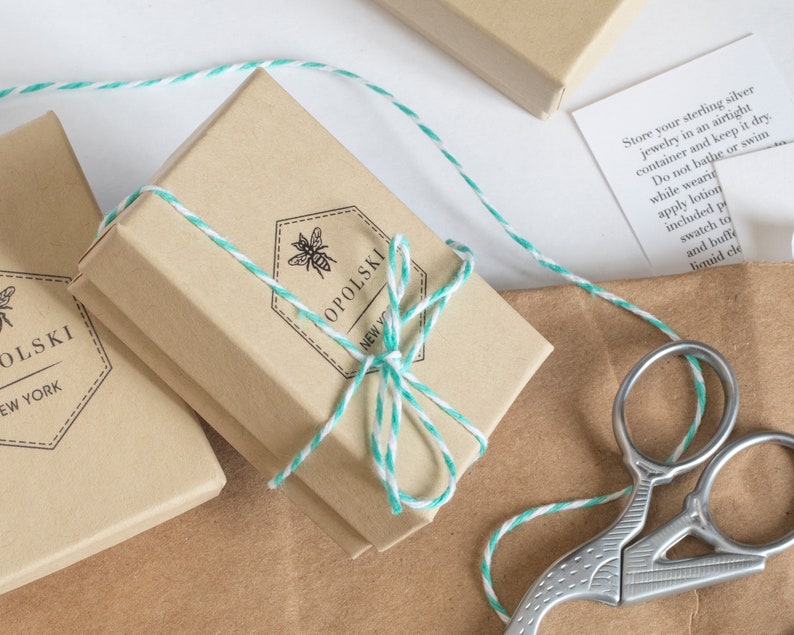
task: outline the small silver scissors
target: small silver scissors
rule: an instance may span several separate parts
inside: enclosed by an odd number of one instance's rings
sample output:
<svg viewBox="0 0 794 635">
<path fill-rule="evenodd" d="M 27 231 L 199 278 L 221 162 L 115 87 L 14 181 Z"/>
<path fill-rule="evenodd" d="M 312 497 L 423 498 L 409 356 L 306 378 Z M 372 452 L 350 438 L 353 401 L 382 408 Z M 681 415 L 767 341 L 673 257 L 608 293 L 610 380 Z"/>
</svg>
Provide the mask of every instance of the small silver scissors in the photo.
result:
<svg viewBox="0 0 794 635">
<path fill-rule="evenodd" d="M 758 546 L 742 544 L 725 536 L 713 522 L 709 505 L 709 494 L 717 473 L 738 452 L 757 444 L 771 442 L 794 449 L 794 435 L 775 432 L 762 432 L 749 435 L 723 448 L 705 469 L 693 491 L 686 497 L 683 512 L 648 535 L 630 544 L 643 528 L 647 519 L 651 492 L 654 486 L 666 483 L 701 464 L 717 452 L 732 430 L 738 412 L 738 389 L 735 374 L 725 358 L 714 349 L 698 342 L 676 341 L 658 348 L 640 360 L 624 379 L 616 395 L 613 410 L 613 429 L 626 465 L 633 475 L 634 484 L 627 507 L 611 527 L 551 565 L 526 592 L 507 626 L 505 635 L 535 635 L 544 615 L 558 603 L 575 599 L 595 600 L 614 606 L 625 605 L 707 586 L 745 576 L 763 570 L 767 558 L 794 545 L 794 530 L 774 542 Z M 634 446 L 628 434 L 625 410 L 627 396 L 640 376 L 656 361 L 672 355 L 692 356 L 709 364 L 720 379 L 724 396 L 723 414 L 716 431 L 708 443 L 691 457 L 675 462 L 659 462 L 645 455 Z M 678 560 L 670 560 L 665 556 L 668 550 L 687 535 L 693 535 L 714 547 L 714 553 Z"/>
</svg>

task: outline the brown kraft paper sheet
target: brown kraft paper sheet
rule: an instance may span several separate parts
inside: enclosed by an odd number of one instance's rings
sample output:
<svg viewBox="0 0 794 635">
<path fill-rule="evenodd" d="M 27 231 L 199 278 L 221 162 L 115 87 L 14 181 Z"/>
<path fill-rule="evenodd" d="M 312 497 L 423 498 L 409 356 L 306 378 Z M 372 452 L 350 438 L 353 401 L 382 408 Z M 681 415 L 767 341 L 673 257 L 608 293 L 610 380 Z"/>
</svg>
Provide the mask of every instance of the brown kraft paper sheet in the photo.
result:
<svg viewBox="0 0 794 635">
<path fill-rule="evenodd" d="M 209 434 L 229 481 L 220 497 L 144 534 L 56 574 L 0 597 L 0 623 L 6 632 L 441 633 L 500 633 L 503 625 L 487 605 L 481 589 L 479 563 L 488 536 L 505 519 L 534 505 L 613 492 L 630 483 L 611 430 L 611 405 L 620 380 L 643 354 L 666 341 L 665 336 L 635 317 L 570 286 L 504 293 L 507 300 L 556 346 L 553 353 L 518 398 L 492 438 L 491 447 L 460 484 L 456 498 L 437 515 L 436 521 L 385 553 L 369 552 L 354 562 L 281 494 L 269 491 L 258 472 L 214 433 Z M 763 427 L 794 432 L 791 392 L 794 373 L 794 264 L 752 264 L 717 268 L 680 276 L 608 283 L 606 287 L 658 316 L 686 337 L 706 342 L 725 354 L 738 375 L 741 403 L 735 436 Z M 619 610 L 592 602 L 563 603 L 546 618 L 541 633 L 791 633 L 794 628 L 794 549 L 771 558 L 763 574 Z M 766 541 L 792 529 L 794 465 L 790 455 L 765 450 L 737 457 L 721 474 L 712 499 L 716 518 L 734 537 Z M 505 539 L 494 557 L 493 580 L 501 601 L 512 610 L 530 583 L 554 560 L 610 524 L 622 508 L 619 502 L 600 507 L 556 514 L 524 525 Z M 671 361 L 630 404 L 632 430 L 645 450 L 669 451 L 684 432 L 695 398 L 682 363 Z M 656 492 L 649 523 L 655 525 L 677 512 L 696 479 L 695 472 Z M 722 399 L 709 378 L 712 417 Z"/>
</svg>

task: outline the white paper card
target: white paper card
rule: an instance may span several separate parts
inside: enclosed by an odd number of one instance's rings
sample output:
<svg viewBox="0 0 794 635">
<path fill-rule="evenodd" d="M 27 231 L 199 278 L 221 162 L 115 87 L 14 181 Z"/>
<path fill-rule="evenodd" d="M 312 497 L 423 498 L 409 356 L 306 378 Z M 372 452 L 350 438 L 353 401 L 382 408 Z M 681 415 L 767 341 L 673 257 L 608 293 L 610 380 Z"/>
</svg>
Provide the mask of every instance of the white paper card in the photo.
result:
<svg viewBox="0 0 794 635">
<path fill-rule="evenodd" d="M 792 236 L 794 232 L 794 143 L 776 147 L 716 162 L 715 169 L 746 260 L 786 261 L 792 259 Z"/>
<path fill-rule="evenodd" d="M 794 139 L 794 99 L 757 36 L 750 36 L 573 113 L 575 118 L 647 256 L 657 274 L 681 273 L 714 265 L 741 262 L 743 257 L 712 162 Z"/>
</svg>

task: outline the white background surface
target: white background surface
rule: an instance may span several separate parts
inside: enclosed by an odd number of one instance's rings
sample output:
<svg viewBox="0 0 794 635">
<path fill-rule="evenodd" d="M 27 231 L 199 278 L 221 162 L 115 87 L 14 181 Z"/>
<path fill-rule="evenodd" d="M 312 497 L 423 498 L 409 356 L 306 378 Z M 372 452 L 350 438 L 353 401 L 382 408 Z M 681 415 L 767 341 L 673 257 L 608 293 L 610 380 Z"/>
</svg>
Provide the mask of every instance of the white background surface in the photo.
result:
<svg viewBox="0 0 794 635">
<path fill-rule="evenodd" d="M 500 210 L 520 232 L 551 257 L 594 281 L 650 275 L 649 266 L 569 112 L 753 32 L 760 36 L 790 88 L 794 87 L 794 3 L 789 0 L 652 0 L 561 111 L 546 122 L 535 119 L 369 0 L 164 0 L 160 2 L 137 0 L 39 0 L 27 3 L 6 1 L 0 12 L 0 88 L 46 81 L 145 79 L 232 62 L 283 57 L 320 61 L 352 70 L 392 91 L 439 133 Z M 521 288 L 560 283 L 556 275 L 543 270 L 507 238 L 436 150 L 391 105 L 351 83 L 320 73 L 283 68 L 273 75 L 410 207 L 443 238 L 456 238 L 475 249 L 479 273 L 499 288 Z M 7 131 L 51 109 L 60 116 L 102 208 L 106 210 L 150 177 L 174 149 L 244 79 L 239 75 L 177 86 L 115 92 L 49 93 L 0 100 L 0 131 Z"/>
</svg>

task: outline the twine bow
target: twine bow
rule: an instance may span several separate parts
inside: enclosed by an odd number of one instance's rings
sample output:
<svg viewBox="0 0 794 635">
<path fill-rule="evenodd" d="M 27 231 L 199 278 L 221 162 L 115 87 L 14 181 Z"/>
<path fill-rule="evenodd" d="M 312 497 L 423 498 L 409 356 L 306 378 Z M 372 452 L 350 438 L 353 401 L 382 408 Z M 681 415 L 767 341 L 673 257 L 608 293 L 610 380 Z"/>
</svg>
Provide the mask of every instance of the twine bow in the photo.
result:
<svg viewBox="0 0 794 635">
<path fill-rule="evenodd" d="M 474 256 L 469 248 L 452 240 L 446 242 L 462 260 L 450 282 L 406 309 L 401 308 L 410 278 L 410 249 L 406 238 L 397 234 L 389 243 L 386 287 L 389 299 L 383 325 L 382 350 L 376 354 L 368 354 L 360 350 L 354 343 L 331 327 L 325 319 L 302 303 L 299 299 L 178 200 L 172 193 L 158 186 L 147 185 L 136 190 L 105 217 L 100 226 L 100 231 L 112 222 L 142 194 L 148 192 L 160 197 L 277 294 L 295 307 L 301 317 L 308 319 L 351 354 L 359 364 L 358 370 L 346 388 L 332 415 L 315 435 L 295 456 L 285 468 L 269 481 L 269 487 L 276 488 L 305 461 L 338 424 L 369 371 L 378 371 L 379 379 L 375 412 L 370 439 L 374 468 L 385 490 L 392 512 L 399 515 L 404 506 L 416 509 L 430 509 L 439 507 L 448 502 L 455 492 L 457 477 L 455 462 L 443 437 L 418 400 L 421 394 L 459 424 L 478 441 L 480 457 L 487 447 L 487 438 L 462 415 L 417 378 L 411 368 L 451 296 L 458 291 L 472 273 Z M 442 494 L 430 497 L 417 497 L 400 489 L 396 474 L 399 434 L 406 408 L 415 416 L 429 434 L 441 455 L 447 471 L 447 483 Z M 428 310 L 425 321 L 412 341 L 405 341 L 406 326 Z"/>
<path fill-rule="evenodd" d="M 387 287 L 389 302 L 384 321 L 381 353 L 365 354 L 346 338 L 332 329 L 313 312 L 305 315 L 342 346 L 360 363 L 357 373 L 348 385 L 333 414 L 310 442 L 299 451 L 289 465 L 268 483 L 275 488 L 298 467 L 336 426 L 370 370 L 380 372 L 375 412 L 370 439 L 374 468 L 385 490 L 393 513 L 399 514 L 405 506 L 417 509 L 429 509 L 442 506 L 454 495 L 458 473 L 453 458 L 442 436 L 417 399 L 417 395 L 423 395 L 475 437 L 479 444 L 481 456 L 487 446 L 487 439 L 466 418 L 437 395 L 431 388 L 421 382 L 410 369 L 449 299 L 469 277 L 473 269 L 473 256 L 469 248 L 451 241 L 447 242 L 461 258 L 461 264 L 451 281 L 434 293 L 403 311 L 401 306 L 410 277 L 410 253 L 408 241 L 399 234 L 390 241 L 388 254 Z M 405 408 L 414 414 L 431 437 L 443 459 L 448 475 L 446 487 L 438 496 L 427 498 L 414 496 L 400 489 L 396 475 L 399 434 Z M 429 309 L 429 315 L 413 341 L 405 342 L 404 333 L 408 324 Z"/>
</svg>

